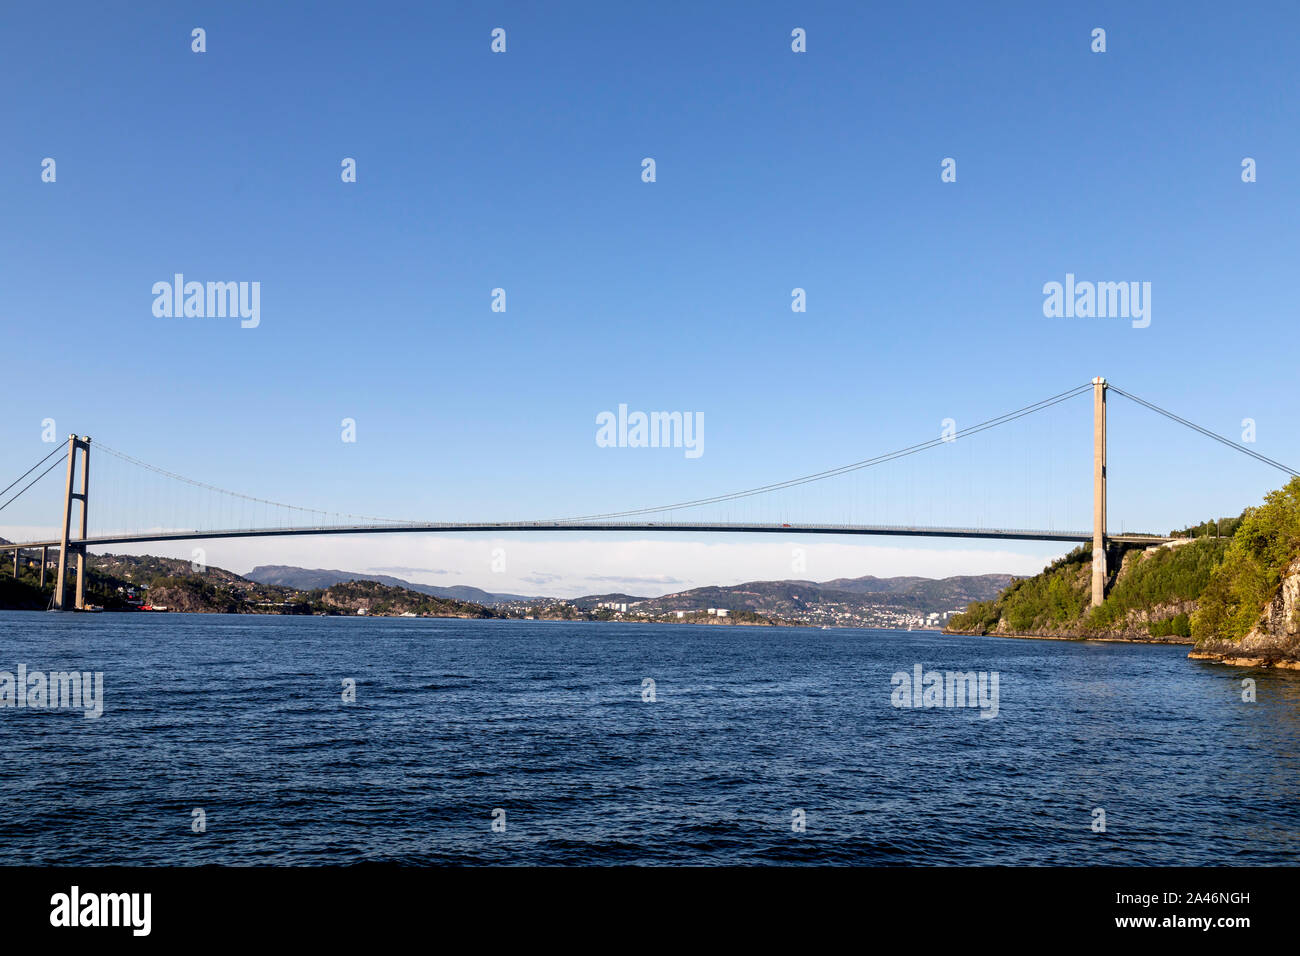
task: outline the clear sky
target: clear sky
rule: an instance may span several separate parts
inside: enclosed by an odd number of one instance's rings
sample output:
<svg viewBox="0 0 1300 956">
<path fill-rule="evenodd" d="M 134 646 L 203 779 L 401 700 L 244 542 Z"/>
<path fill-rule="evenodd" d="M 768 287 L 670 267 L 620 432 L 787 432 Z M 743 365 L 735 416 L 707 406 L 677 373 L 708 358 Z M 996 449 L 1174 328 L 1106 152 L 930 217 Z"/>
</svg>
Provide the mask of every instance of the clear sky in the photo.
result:
<svg viewBox="0 0 1300 956">
<path fill-rule="evenodd" d="M 5 484 L 41 456 L 44 419 L 172 471 L 266 498 L 365 514 L 453 520 L 568 516 L 694 498 L 814 472 L 937 436 L 945 417 L 963 427 L 1101 376 L 1236 440 L 1253 418 L 1258 451 L 1292 465 L 1300 460 L 1296 372 L 1300 9 L 1291 3 L 863 4 L 212 3 L 8 4 L 0 15 L 0 319 L 7 386 L 0 424 L 0 478 Z M 789 541 L 574 539 L 511 541 L 509 573 L 489 574 L 486 539 L 337 539 L 211 544 L 208 560 L 240 571 L 259 563 L 442 571 L 427 581 L 574 594 L 620 586 L 653 590 L 758 577 L 1036 570 L 1058 546 L 807 540 L 808 573 L 791 575 Z M 1091 433 L 1087 398 L 881 472 L 704 513 L 701 517 L 1088 527 Z M 1285 478 L 1114 396 L 1111 409 L 1112 528 L 1163 530 L 1242 509 Z M 260 325 L 245 330 L 236 319 L 155 317 L 153 285 L 179 272 L 189 280 L 260 282 Z M 596 415 L 619 407 L 703 414 L 704 452 L 597 446 Z M 1115 318 L 1045 318 L 1043 285 L 1077 279 L 1151 283 L 1150 327 Z M 0 535 L 55 524 L 58 476 L 0 516 Z M 109 516 L 98 455 L 92 526 Z M 356 159 L 356 183 L 341 181 L 342 160 Z M 792 289 L 805 289 L 807 312 L 792 312 Z M 940 181 L 946 157 L 956 159 L 957 182 Z M 1257 182 L 1242 182 L 1243 158 L 1255 159 Z M 791 51 L 793 29 L 806 30 L 806 53 Z M 192 52 L 192 29 L 206 30 L 206 52 Z M 356 420 L 356 442 L 342 441 L 342 419 Z M 506 30 L 506 52 L 490 50 L 496 27 Z M 1106 30 L 1106 52 L 1091 51 L 1096 27 Z M 55 159 L 55 182 L 41 181 L 44 158 Z M 656 182 L 642 181 L 644 158 L 654 158 Z"/>
</svg>

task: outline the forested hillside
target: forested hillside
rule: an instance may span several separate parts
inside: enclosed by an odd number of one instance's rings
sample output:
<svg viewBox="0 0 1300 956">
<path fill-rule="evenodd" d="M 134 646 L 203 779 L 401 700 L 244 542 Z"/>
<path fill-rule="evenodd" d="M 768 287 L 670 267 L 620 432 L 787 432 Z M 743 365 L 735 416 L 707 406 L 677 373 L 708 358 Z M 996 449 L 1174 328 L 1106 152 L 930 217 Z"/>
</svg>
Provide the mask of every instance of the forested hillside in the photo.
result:
<svg viewBox="0 0 1300 956">
<path fill-rule="evenodd" d="M 1091 547 L 1086 544 L 1048 566 L 1039 575 L 1014 581 L 995 600 L 974 603 L 950 621 L 948 630 L 962 633 L 1195 642 L 1199 657 L 1270 663 L 1300 660 L 1300 481 L 1298 477 L 1237 518 L 1207 522 L 1181 531 L 1183 537 L 1166 546 L 1117 548 L 1108 555 L 1108 566 L 1115 568 L 1102 606 L 1090 608 Z"/>
</svg>

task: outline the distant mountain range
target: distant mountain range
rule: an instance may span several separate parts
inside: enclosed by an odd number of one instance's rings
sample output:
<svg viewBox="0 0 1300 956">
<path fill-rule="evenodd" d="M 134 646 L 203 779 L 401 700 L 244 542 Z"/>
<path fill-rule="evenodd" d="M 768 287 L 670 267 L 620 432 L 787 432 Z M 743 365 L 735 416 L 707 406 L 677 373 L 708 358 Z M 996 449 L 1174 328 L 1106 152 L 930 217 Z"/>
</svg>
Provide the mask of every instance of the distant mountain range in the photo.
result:
<svg viewBox="0 0 1300 956">
<path fill-rule="evenodd" d="M 989 599 L 986 595 L 997 595 L 1013 578 L 1005 573 L 935 579 L 916 577 L 879 578 L 874 576 L 818 582 L 805 580 L 759 581 L 730 586 L 714 586 L 698 588 L 654 598 L 640 598 L 610 595 L 576 599 L 572 602 L 582 608 L 588 602 L 612 601 L 636 603 L 638 607 L 654 612 L 722 607 L 734 610 L 748 610 L 784 618 L 799 617 L 815 607 L 836 606 L 851 614 L 886 608 L 902 612 L 941 613 L 961 609 L 972 601 Z"/>
<path fill-rule="evenodd" d="M 503 593 L 493 593 L 471 586 L 457 586 L 443 587 L 414 583 L 389 575 L 326 569 L 307 569 L 291 566 L 270 565 L 256 567 L 242 576 L 257 583 L 304 590 L 325 589 L 341 583 L 356 581 L 371 581 L 395 587 L 401 587 L 430 596 L 488 605 L 538 600 L 532 597 Z"/>
<path fill-rule="evenodd" d="M 814 608 L 835 607 L 853 615 L 886 609 L 904 613 L 942 613 L 959 610 L 971 602 L 991 600 L 1013 580 L 1005 573 L 935 579 L 915 576 L 842 578 L 824 582 L 798 580 L 750 582 L 732 586 L 708 586 L 653 598 L 623 593 L 594 594 L 568 601 L 580 609 L 591 609 L 601 604 L 628 604 L 653 613 L 699 610 L 719 607 L 787 618 L 804 616 Z M 471 586 L 442 587 L 414 583 L 388 575 L 286 566 L 258 566 L 243 576 L 258 583 L 306 590 L 326 588 L 345 582 L 366 580 L 413 590 L 427 595 L 494 606 L 550 601 L 554 598 L 490 592 Z"/>
<path fill-rule="evenodd" d="M 594 594 L 572 599 L 491 592 L 471 586 L 436 586 L 413 583 L 390 575 L 277 565 L 257 567 L 243 576 L 213 566 L 197 570 L 187 561 L 160 557 L 105 554 L 91 556 L 89 585 L 97 603 L 111 610 L 128 610 L 132 589 L 147 590 L 152 603 L 174 611 L 261 613 L 357 613 L 466 617 L 521 617 L 551 620 L 615 620 L 757 624 L 777 623 L 850 627 L 912 628 L 937 626 L 973 602 L 991 602 L 1014 579 L 1008 574 L 992 574 L 935 579 L 916 576 L 841 578 L 823 582 L 804 580 L 756 581 L 730 586 L 707 586 L 655 597 L 621 593 Z M 49 594 L 36 586 L 35 572 L 24 568 L 22 581 L 0 574 L 0 607 L 41 609 Z"/>
</svg>

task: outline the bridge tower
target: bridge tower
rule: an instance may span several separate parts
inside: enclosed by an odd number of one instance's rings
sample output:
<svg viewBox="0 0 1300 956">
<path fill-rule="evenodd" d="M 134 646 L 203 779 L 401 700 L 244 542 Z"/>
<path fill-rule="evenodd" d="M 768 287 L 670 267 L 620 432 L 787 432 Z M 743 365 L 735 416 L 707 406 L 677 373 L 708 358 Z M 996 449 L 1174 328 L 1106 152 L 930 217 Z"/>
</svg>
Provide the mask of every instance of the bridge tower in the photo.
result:
<svg viewBox="0 0 1300 956">
<path fill-rule="evenodd" d="M 1106 500 L 1107 492 L 1106 479 L 1106 396 L 1107 384 L 1104 377 L 1097 377 L 1092 380 L 1094 395 L 1094 507 L 1092 553 L 1091 603 L 1094 608 L 1104 601 L 1107 576 L 1106 557 Z"/>
<path fill-rule="evenodd" d="M 76 573 L 75 608 L 79 610 L 85 608 L 85 546 L 70 543 L 70 535 L 73 500 L 80 500 L 80 539 L 86 539 L 88 530 L 88 494 L 90 437 L 80 437 L 69 434 L 65 503 L 61 539 L 61 546 L 54 593 L 54 608 L 64 610 L 65 604 L 67 562 L 71 548 L 76 558 Z M 83 452 L 80 480 L 80 492 L 73 492 L 76 469 L 76 454 L 79 449 Z"/>
</svg>

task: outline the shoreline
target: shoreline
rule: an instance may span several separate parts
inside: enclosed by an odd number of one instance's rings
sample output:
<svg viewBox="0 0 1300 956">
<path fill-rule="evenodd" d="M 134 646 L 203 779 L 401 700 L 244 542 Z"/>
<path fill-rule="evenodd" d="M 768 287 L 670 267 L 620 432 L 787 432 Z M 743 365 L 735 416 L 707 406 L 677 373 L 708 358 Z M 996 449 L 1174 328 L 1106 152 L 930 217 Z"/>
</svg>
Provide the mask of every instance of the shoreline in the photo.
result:
<svg viewBox="0 0 1300 956">
<path fill-rule="evenodd" d="M 69 608 L 59 613 L 76 614 L 105 614 L 155 617 L 161 615 L 200 616 L 289 617 L 454 620 L 493 620 L 552 623 L 597 624 L 641 624 L 761 627 L 844 630 L 880 630 L 943 633 L 938 627 L 895 627 L 871 624 L 837 624 L 827 625 L 770 619 L 747 620 L 730 617 L 719 618 L 711 616 L 697 619 L 671 619 L 659 620 L 635 617 L 621 618 L 576 618 L 495 614 L 478 614 L 332 613 L 287 613 L 272 611 L 185 610 L 175 609 L 148 611 L 100 608 L 92 612 Z M 0 612 L 53 613 L 50 609 L 19 607 L 0 607 Z"/>
<path fill-rule="evenodd" d="M 1189 659 L 1221 664 L 1229 666 L 1300 671 L 1300 661 L 1259 657 L 1241 656 L 1201 651 L 1194 651 L 1187 655 Z"/>
<path fill-rule="evenodd" d="M 984 637 L 1081 643 L 1088 642 L 1192 647 L 1186 659 L 1237 667 L 1300 671 L 1300 660 L 1195 650 L 1195 642 L 1189 638 L 1138 638 L 1107 635 L 1054 635 L 1027 633 L 1007 633 L 985 634 L 980 632 L 933 628 L 894 628 L 874 626 L 827 626 L 774 621 L 704 620 L 695 621 L 605 620 L 501 616 L 481 617 L 477 615 L 330 614 L 322 615 L 223 612 L 218 611 L 168 611 L 163 613 L 193 616 L 317 617 L 351 619 L 361 618 L 443 620 L 490 620 L 538 623 L 603 624 L 634 624 L 740 626 L 826 630 L 881 630 L 940 634 L 945 636 Z M 26 608 L 1 609 L 7 612 L 49 613 Z M 110 614 L 136 614 L 140 612 L 104 611 Z"/>
<path fill-rule="evenodd" d="M 975 632 L 944 629 L 941 634 L 957 636 L 983 636 L 1003 638 L 1076 642 L 1128 643 L 1133 644 L 1187 646 L 1194 648 L 1187 654 L 1187 659 L 1238 667 L 1300 671 L 1300 661 L 1239 654 L 1195 650 L 1195 642 L 1189 638 L 1169 639 L 1145 639 L 1108 636 L 1067 636 L 1015 633 L 1003 634 L 982 634 Z"/>
<path fill-rule="evenodd" d="M 1086 642 L 1090 641 L 1110 643 L 1123 643 L 1153 645 L 1177 645 L 1193 647 L 1195 642 L 1190 638 L 1177 637 L 1147 638 L 1126 637 L 1110 635 L 1053 635 L 1015 632 L 986 634 L 980 632 L 943 629 L 941 633 L 948 635 L 963 636 L 986 636 L 990 637 L 1073 642 Z"/>
</svg>

